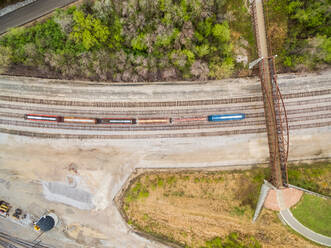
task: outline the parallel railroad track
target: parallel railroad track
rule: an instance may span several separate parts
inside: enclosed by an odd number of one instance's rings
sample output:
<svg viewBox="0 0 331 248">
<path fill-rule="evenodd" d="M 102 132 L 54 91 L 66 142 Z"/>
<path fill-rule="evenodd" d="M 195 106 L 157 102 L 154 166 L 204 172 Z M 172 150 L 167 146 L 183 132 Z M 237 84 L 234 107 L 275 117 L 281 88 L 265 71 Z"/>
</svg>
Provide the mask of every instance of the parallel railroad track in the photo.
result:
<svg viewBox="0 0 331 248">
<path fill-rule="evenodd" d="M 13 112 L 0 111 L 0 124 L 4 126 L 30 127 L 33 128 L 45 128 L 61 130 L 76 130 L 100 132 L 107 131 L 164 131 L 183 130 L 183 133 L 156 133 L 108 134 L 83 134 L 47 133 L 0 128 L 1 132 L 34 137 L 49 138 L 90 139 L 134 139 L 157 138 L 187 137 L 210 136 L 216 136 L 265 132 L 267 129 L 260 127 L 265 125 L 263 106 L 257 102 L 262 102 L 262 97 L 250 97 L 226 99 L 186 101 L 154 102 L 87 102 L 24 98 L 18 97 L 0 96 L 0 101 L 10 101 L 18 103 L 41 104 L 68 106 L 104 107 L 115 108 L 114 110 L 63 109 L 44 106 L 22 105 L 6 103 L 0 103 L 0 109 L 9 109 Z M 160 125 L 134 125 L 130 126 L 122 125 L 108 125 L 100 124 L 96 125 L 61 123 L 37 122 L 32 122 L 24 120 L 15 120 L 16 118 L 23 119 L 24 113 L 31 111 L 41 113 L 75 116 L 88 116 L 92 118 L 96 118 L 114 116 L 151 117 L 157 115 L 172 118 L 188 116 L 201 115 L 205 116 L 216 113 L 242 112 L 246 112 L 246 119 L 239 122 L 233 121 L 212 123 L 205 121 L 188 122 Z M 294 109 L 287 110 L 291 124 L 289 128 L 294 129 L 318 127 L 331 125 L 327 119 L 331 117 L 331 113 L 319 114 L 315 112 L 331 111 L 331 105 L 311 107 L 308 107 L 314 104 L 327 104 L 331 102 L 331 97 L 327 96 L 331 93 L 331 89 L 317 91 L 287 94 L 283 98 L 295 100 L 286 102 L 287 106 L 293 106 L 293 107 L 306 105 L 306 108 Z M 194 108 L 184 109 L 159 109 L 133 110 L 134 107 L 172 107 L 181 106 L 187 107 L 207 105 L 232 104 L 233 103 L 252 103 L 245 106 L 217 106 L 205 107 L 200 109 Z M 312 96 L 323 96 L 316 99 L 297 100 L 296 98 L 309 97 Z M 200 129 L 208 129 L 225 128 L 230 129 L 208 131 Z M 196 132 L 185 132 L 185 130 L 200 130 Z M 295 114 L 310 114 L 311 115 L 297 116 Z M 14 113 L 17 109 L 22 113 Z M 304 121 L 309 121 L 314 123 L 304 123 Z M 115 109 L 117 108 L 128 108 L 127 111 L 125 109 Z M 324 122 L 317 121 L 324 119 Z"/>
<path fill-rule="evenodd" d="M 30 127 L 47 128 L 58 129 L 81 130 L 102 131 L 155 131 L 178 130 L 188 130 L 210 128 L 220 128 L 243 127 L 252 127 L 265 125 L 265 121 L 243 121 L 239 123 L 230 122 L 213 124 L 206 123 L 179 125 L 150 126 L 109 126 L 103 125 L 102 127 L 98 126 L 93 126 L 74 124 L 62 124 L 44 123 L 28 122 L 12 120 L 0 120 L 0 124 L 5 125 L 17 126 Z M 289 118 L 289 122 L 296 122 L 314 120 L 319 120 L 324 119 L 331 118 L 331 114 L 330 114 L 325 116 L 326 115 L 307 116 L 306 118 L 300 117 Z"/>
<path fill-rule="evenodd" d="M 72 101 L 59 100 L 41 99 L 8 96 L 0 95 L 0 101 L 17 102 L 35 104 L 57 105 L 66 106 L 97 107 L 120 108 L 133 108 L 138 107 L 142 108 L 147 107 L 171 107 L 188 106 L 211 105 L 218 105 L 223 104 L 238 103 L 257 102 L 262 101 L 262 96 L 246 97 L 241 98 L 219 99 L 200 100 L 184 101 L 153 102 L 94 102 Z M 285 94 L 283 96 L 284 99 L 287 99 L 305 97 L 318 96 L 331 94 L 331 89 L 326 89 L 324 90 Z"/>
<path fill-rule="evenodd" d="M 243 121 L 238 122 L 234 121 L 213 123 L 206 122 L 205 124 L 201 122 L 192 124 L 180 124 L 156 126 L 157 125 L 149 126 L 131 126 L 101 125 L 86 125 L 78 124 L 56 123 L 31 122 L 12 120 L 4 120 L 0 119 L 0 124 L 5 125 L 41 128 L 65 129 L 74 130 L 80 130 L 103 131 L 155 131 L 178 130 L 188 130 L 210 128 L 216 128 L 247 127 L 253 127 L 258 126 L 265 125 L 265 120 Z M 289 118 L 289 122 L 296 122 L 305 121 L 326 119 L 331 118 L 331 114 L 319 114 L 321 115 L 316 115 L 300 117 L 295 117 Z"/>
<path fill-rule="evenodd" d="M 101 116 L 137 116 L 142 115 L 151 116 L 162 115 L 167 116 L 196 114 L 199 110 L 197 109 L 180 109 L 172 110 L 174 109 L 162 110 L 154 110 L 134 111 L 130 110 L 126 111 L 111 110 L 107 111 L 95 110 L 70 110 L 54 108 L 48 108 L 36 106 L 26 106 L 7 104 L 0 104 L 0 109 L 24 110 L 25 111 L 30 112 L 32 111 L 43 114 L 49 114 L 49 113 L 61 115 L 87 115 L 96 117 Z M 211 114 L 216 113 L 230 112 L 234 112 L 252 110 L 263 110 L 263 106 L 261 101 L 261 105 L 256 105 L 236 106 L 222 107 L 204 108 L 200 110 L 205 113 Z M 299 106 L 311 104 L 326 103 L 331 102 L 331 97 L 327 98 L 322 98 L 306 100 L 296 101 L 286 103 L 286 106 Z"/>
<path fill-rule="evenodd" d="M 306 108 L 297 109 L 293 109 L 286 111 L 289 115 L 293 114 L 297 114 L 312 113 L 323 111 L 327 111 L 331 110 L 331 105 L 326 105 L 328 106 L 322 106 Z M 0 117 L 19 118 L 24 118 L 24 114 L 18 113 L 12 113 L 8 112 L 0 111 Z M 248 113 L 246 114 L 246 118 L 255 118 L 264 117 L 264 113 L 262 111 L 260 112 L 252 113 Z M 227 111 L 218 109 L 219 110 L 214 112 L 212 111 L 207 111 L 203 110 L 200 112 L 203 112 L 205 116 L 209 114 L 218 113 L 222 113 L 226 112 L 230 109 L 227 109 Z M 236 110 L 237 111 L 241 111 L 245 109 L 233 109 L 235 110 L 230 110 L 232 111 Z M 94 115 L 95 116 L 91 115 L 88 117 L 92 118 L 96 117 L 95 113 Z M 109 113 L 108 115 L 110 116 L 114 116 L 113 114 Z M 103 118 L 107 117 L 107 114 L 104 114 Z M 160 117 L 161 114 L 159 112 L 158 116 Z M 175 118 L 178 116 L 173 116 L 171 117 Z M 201 116 L 194 116 L 197 117 L 203 117 Z M 196 110 L 195 113 L 197 112 Z"/>
<path fill-rule="evenodd" d="M 0 238 L 2 239 L 0 243 L 0 245 L 4 245 L 5 248 L 6 246 L 9 248 L 13 247 L 13 248 L 17 246 L 14 245 L 20 245 L 19 246 L 19 247 L 32 248 L 51 248 L 48 246 L 46 246 L 42 244 L 38 244 L 31 242 L 27 241 L 17 238 L 11 236 L 2 232 L 0 232 Z"/>
<path fill-rule="evenodd" d="M 14 135 L 26 136 L 31 137 L 56 139 L 119 139 L 139 139 L 162 138 L 172 138 L 195 137 L 223 136 L 229 135 L 248 134 L 262 133 L 266 132 L 266 128 L 245 129 L 240 130 L 222 131 L 207 132 L 185 133 L 178 133 L 156 134 L 148 134 L 122 135 L 118 134 L 110 135 L 105 135 L 83 134 L 69 134 L 47 133 L 35 132 L 19 130 L 0 128 L 0 132 L 9 134 Z M 331 126 L 331 121 L 329 122 L 317 123 L 290 125 L 290 130 L 302 129 L 322 127 Z"/>
</svg>

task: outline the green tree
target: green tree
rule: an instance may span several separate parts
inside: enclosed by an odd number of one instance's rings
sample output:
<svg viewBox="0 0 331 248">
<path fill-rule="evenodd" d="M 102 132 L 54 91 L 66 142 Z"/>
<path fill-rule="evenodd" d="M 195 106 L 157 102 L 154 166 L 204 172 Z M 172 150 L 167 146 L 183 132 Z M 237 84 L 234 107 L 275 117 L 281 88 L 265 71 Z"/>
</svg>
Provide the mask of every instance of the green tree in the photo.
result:
<svg viewBox="0 0 331 248">
<path fill-rule="evenodd" d="M 141 34 L 138 35 L 138 36 L 131 40 L 131 46 L 134 50 L 139 51 L 146 51 L 148 47 L 147 46 L 145 40 L 145 35 L 141 33 Z"/>
<path fill-rule="evenodd" d="M 229 27 L 228 22 L 224 22 L 221 24 L 216 24 L 212 29 L 212 33 L 213 35 L 218 41 L 223 42 L 229 42 L 230 40 L 230 31 Z"/>
<path fill-rule="evenodd" d="M 331 37 L 327 37 L 326 35 L 322 36 L 318 36 L 317 38 L 321 40 L 321 43 L 319 47 L 321 50 L 320 54 L 319 55 L 320 59 L 321 59 L 325 62 L 331 64 Z"/>
<path fill-rule="evenodd" d="M 74 24 L 72 33 L 70 34 L 71 38 L 77 42 L 81 42 L 86 50 L 89 50 L 95 47 L 101 47 L 101 45 L 106 43 L 109 37 L 110 32 L 108 27 L 102 24 L 100 20 L 95 18 L 89 14 L 86 17 L 83 11 L 78 10 L 73 11 L 73 17 L 75 24 Z"/>
<path fill-rule="evenodd" d="M 3 73 L 7 68 L 11 61 L 11 57 L 12 53 L 11 48 L 9 47 L 0 46 L 0 73 Z"/>
<path fill-rule="evenodd" d="M 330 4 L 330 0 L 294 0 L 289 2 L 286 10 L 283 6 L 283 13 L 288 13 L 288 36 L 285 43 L 284 43 L 282 51 L 279 52 L 281 61 L 284 66 L 294 70 L 303 66 L 308 70 L 318 68 L 317 64 L 330 63 L 330 42 L 328 38 L 331 36 L 331 13 L 329 9 Z M 279 6 L 278 1 L 272 0 L 273 4 L 268 4 L 272 13 L 278 11 Z"/>
</svg>

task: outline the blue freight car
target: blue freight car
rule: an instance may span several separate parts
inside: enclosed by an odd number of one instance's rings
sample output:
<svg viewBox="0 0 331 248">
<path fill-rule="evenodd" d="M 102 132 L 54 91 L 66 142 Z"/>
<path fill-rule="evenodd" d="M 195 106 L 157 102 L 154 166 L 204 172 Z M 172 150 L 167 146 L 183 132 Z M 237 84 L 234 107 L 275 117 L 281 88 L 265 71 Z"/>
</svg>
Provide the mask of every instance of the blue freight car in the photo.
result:
<svg viewBox="0 0 331 248">
<path fill-rule="evenodd" d="M 237 120 L 241 120 L 245 118 L 245 114 L 239 113 L 241 114 L 230 114 L 216 115 L 212 115 L 208 116 L 208 121 L 222 121 Z"/>
</svg>

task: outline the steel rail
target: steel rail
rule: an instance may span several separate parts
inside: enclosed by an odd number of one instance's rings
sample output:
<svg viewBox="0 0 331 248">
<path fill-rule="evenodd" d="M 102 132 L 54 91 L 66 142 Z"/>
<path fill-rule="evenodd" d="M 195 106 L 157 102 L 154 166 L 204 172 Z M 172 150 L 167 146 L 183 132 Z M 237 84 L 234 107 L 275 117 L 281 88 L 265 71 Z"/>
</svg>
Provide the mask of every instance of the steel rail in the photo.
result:
<svg viewBox="0 0 331 248">
<path fill-rule="evenodd" d="M 276 58 L 272 57 L 272 62 L 274 70 L 273 80 L 276 87 L 277 97 L 278 106 L 280 113 L 279 119 L 280 123 L 281 132 L 282 144 L 286 150 L 285 155 L 283 151 L 283 153 L 285 156 L 282 160 L 283 165 L 282 172 L 285 173 L 285 178 L 286 182 L 284 184 L 288 185 L 288 180 L 287 163 L 289 151 L 289 141 L 290 143 L 289 133 L 288 116 L 284 101 L 277 82 L 275 59 Z M 284 116 L 285 125 L 285 129 L 284 126 L 282 115 Z M 286 139 L 284 142 L 284 137 L 286 135 Z M 284 129 L 285 131 L 285 135 L 284 134 Z"/>
<path fill-rule="evenodd" d="M 292 109 L 287 111 L 289 115 L 290 114 L 311 113 L 310 112 L 316 113 L 315 112 L 327 111 L 331 110 L 331 105 L 326 105 L 328 106 L 322 106 L 306 108 L 296 109 Z M 0 116 L 19 118 L 24 118 L 24 114 L 22 113 L 15 113 L 3 111 L 0 111 Z M 246 113 L 246 118 L 252 118 L 263 117 L 264 115 L 262 111 L 260 112 Z M 103 117 L 93 115 L 89 115 L 88 117 L 93 118 L 105 118 L 110 116 L 101 116 Z M 183 115 L 179 115 L 181 116 L 171 116 L 168 118 L 174 118 L 174 119 L 183 117 Z M 205 116 L 206 117 L 209 112 L 204 112 Z M 203 117 L 201 116 L 188 116 L 191 117 Z M 216 112 L 211 111 L 210 114 L 212 114 Z M 147 117 L 151 117 L 149 116 L 143 116 L 144 118 Z M 65 116 L 61 114 L 57 115 L 63 116 Z M 74 116 L 79 117 L 81 116 L 71 115 Z M 202 109 L 201 111 L 197 111 L 199 112 L 203 112 Z M 114 115 L 110 114 L 108 115 L 112 116 Z M 223 111 L 218 111 L 224 113 Z M 162 115 L 160 114 L 160 112 L 158 116 Z M 84 117 L 86 117 L 85 114 Z"/>
<path fill-rule="evenodd" d="M 36 245 L 35 243 L 20 239 L 7 234 L 2 232 L 0 232 L 0 238 L 4 239 L 24 247 L 29 248 L 51 248 L 51 247 L 41 244 Z"/>
<path fill-rule="evenodd" d="M 19 102 L 33 104 L 57 105 L 66 106 L 94 107 L 117 108 L 135 108 L 142 107 L 140 108 L 149 107 L 172 107 L 208 105 L 216 105 L 237 103 L 258 102 L 262 100 L 262 97 L 258 96 L 237 98 L 221 99 L 194 100 L 188 101 L 178 101 L 156 102 L 96 102 L 74 101 L 44 99 L 40 99 L 23 97 L 0 95 L 0 100 L 10 102 Z M 327 89 L 323 90 L 314 91 L 306 92 L 301 92 L 285 94 L 283 96 L 284 99 L 296 98 L 301 97 L 307 97 L 321 95 L 326 95 L 331 94 L 331 89 Z"/>
<path fill-rule="evenodd" d="M 211 128 L 217 129 L 215 128 L 242 127 L 251 127 L 260 126 L 265 124 L 265 120 L 245 121 L 236 122 L 216 123 L 206 123 L 192 124 L 170 125 L 163 125 L 133 126 L 135 125 L 130 126 L 98 125 L 95 126 L 78 124 L 54 123 L 33 122 L 29 122 L 13 120 L 8 120 L 0 119 L 0 124 L 5 125 L 20 126 L 24 127 L 43 128 L 51 128 L 61 130 L 61 129 L 80 130 L 107 131 L 151 131 L 184 130 L 189 130 Z M 295 122 L 299 122 L 315 120 L 319 120 L 331 118 L 331 114 L 327 115 L 319 115 L 303 117 L 299 117 L 289 118 L 291 123 Z"/>
<path fill-rule="evenodd" d="M 57 139 L 105 139 L 139 139 L 162 138 L 173 138 L 196 137 L 224 136 L 230 135 L 249 134 L 265 133 L 267 128 L 247 129 L 226 131 L 202 132 L 194 133 L 179 133 L 157 134 L 151 134 L 129 135 L 120 135 L 118 134 L 110 135 L 78 134 L 70 134 L 48 133 L 44 133 L 27 131 L 11 129 L 4 128 L 0 128 L 0 132 L 3 133 L 14 135 L 26 136 L 29 137 Z M 329 122 L 315 123 L 292 125 L 289 126 L 290 130 L 303 129 L 311 128 L 324 127 L 331 126 L 331 121 Z"/>
<path fill-rule="evenodd" d="M 275 142 L 272 142 L 275 144 L 271 144 L 271 140 L 268 136 L 272 135 L 276 136 L 273 139 L 278 140 L 277 134 L 277 130 L 273 130 L 271 134 L 270 133 L 269 131 L 267 132 L 269 145 L 270 162 L 273 173 L 271 173 L 271 177 L 270 181 L 273 182 L 275 181 L 274 179 L 275 175 L 277 177 L 279 173 L 276 173 L 276 169 L 277 149 L 278 148 Z M 259 65 L 260 71 L 261 84 L 263 93 L 263 97 L 264 101 L 267 101 L 267 105 L 269 105 L 269 109 L 273 109 L 274 105 L 273 99 L 268 98 L 267 90 L 265 86 L 265 79 L 266 77 L 270 78 L 270 71 L 268 70 L 266 73 L 265 66 L 265 60 L 267 63 L 267 69 L 269 69 L 268 67 L 268 58 L 266 59 L 262 59 L 262 60 Z M 268 116 L 270 113 L 266 111 L 266 106 L 265 109 L 265 122 L 267 126 L 269 125 L 268 121 L 271 122 L 276 122 L 276 115 L 274 111 L 272 111 L 271 110 L 271 115 L 269 119 Z M 279 181 L 278 180 L 276 177 L 276 181 Z"/>
<path fill-rule="evenodd" d="M 84 124 L 76 123 L 78 124 L 59 123 L 37 122 L 10 120 L 2 119 L 0 118 L 0 124 L 20 126 L 38 127 L 45 128 L 68 129 L 79 130 L 118 131 L 145 131 L 168 130 L 196 129 L 207 128 L 237 127 L 242 126 L 262 125 L 266 121 L 262 120 L 258 120 L 248 121 L 244 120 L 238 121 L 216 122 L 212 122 L 204 121 L 190 121 L 171 124 L 151 125 L 146 126 L 137 124 L 138 125 L 118 125 L 100 124 L 94 125 Z M 311 120 L 319 120 L 331 118 L 331 112 L 326 114 L 317 114 L 305 116 L 291 117 L 289 118 L 290 122 L 306 121 Z M 20 114 L 10 113 L 6 113 L 0 112 L 0 117 L 14 118 L 22 119 L 24 115 Z M 247 114 L 247 119 L 252 119 L 256 118 L 263 117 L 263 113 L 258 114 Z M 303 113 L 315 113 L 314 108 L 312 108 Z M 294 114 L 298 113 L 294 110 L 293 110 Z"/>
<path fill-rule="evenodd" d="M 255 105 L 237 106 L 221 107 L 217 107 L 198 109 L 182 109 L 146 110 L 141 111 L 123 110 L 106 110 L 108 111 L 100 110 L 88 110 L 68 109 L 50 108 L 35 106 L 4 104 L 0 104 L 0 109 L 8 109 L 29 111 L 34 111 L 40 113 L 55 113 L 59 115 L 73 114 L 74 115 L 88 115 L 97 117 L 102 116 L 140 116 L 147 115 L 145 116 L 168 115 L 176 115 L 180 116 L 183 115 L 195 114 L 198 112 L 210 113 L 227 112 L 231 112 L 253 110 L 262 110 L 264 106 L 253 104 Z M 331 97 L 327 98 L 321 98 L 315 99 L 294 101 L 285 103 L 288 106 L 297 106 L 312 104 L 322 103 L 326 103 L 331 102 Z"/>
</svg>

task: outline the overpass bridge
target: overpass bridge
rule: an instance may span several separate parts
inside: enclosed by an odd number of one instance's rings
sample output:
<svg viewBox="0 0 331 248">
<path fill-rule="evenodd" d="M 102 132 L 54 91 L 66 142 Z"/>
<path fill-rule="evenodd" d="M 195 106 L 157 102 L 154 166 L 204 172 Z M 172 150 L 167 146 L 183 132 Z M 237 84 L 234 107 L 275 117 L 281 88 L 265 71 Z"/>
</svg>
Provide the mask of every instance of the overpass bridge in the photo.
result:
<svg viewBox="0 0 331 248">
<path fill-rule="evenodd" d="M 253 14 L 253 20 L 256 38 L 258 53 L 260 59 L 259 66 L 261 85 L 263 96 L 264 109 L 269 146 L 270 164 L 272 172 L 271 175 L 271 182 L 275 187 L 280 188 L 284 186 L 286 187 L 288 183 L 287 166 L 287 162 L 289 147 L 289 131 L 286 111 L 282 96 L 278 87 L 274 56 L 272 56 L 270 42 L 269 44 L 266 29 L 266 24 L 264 12 L 263 0 L 251 0 L 251 6 Z"/>
</svg>

